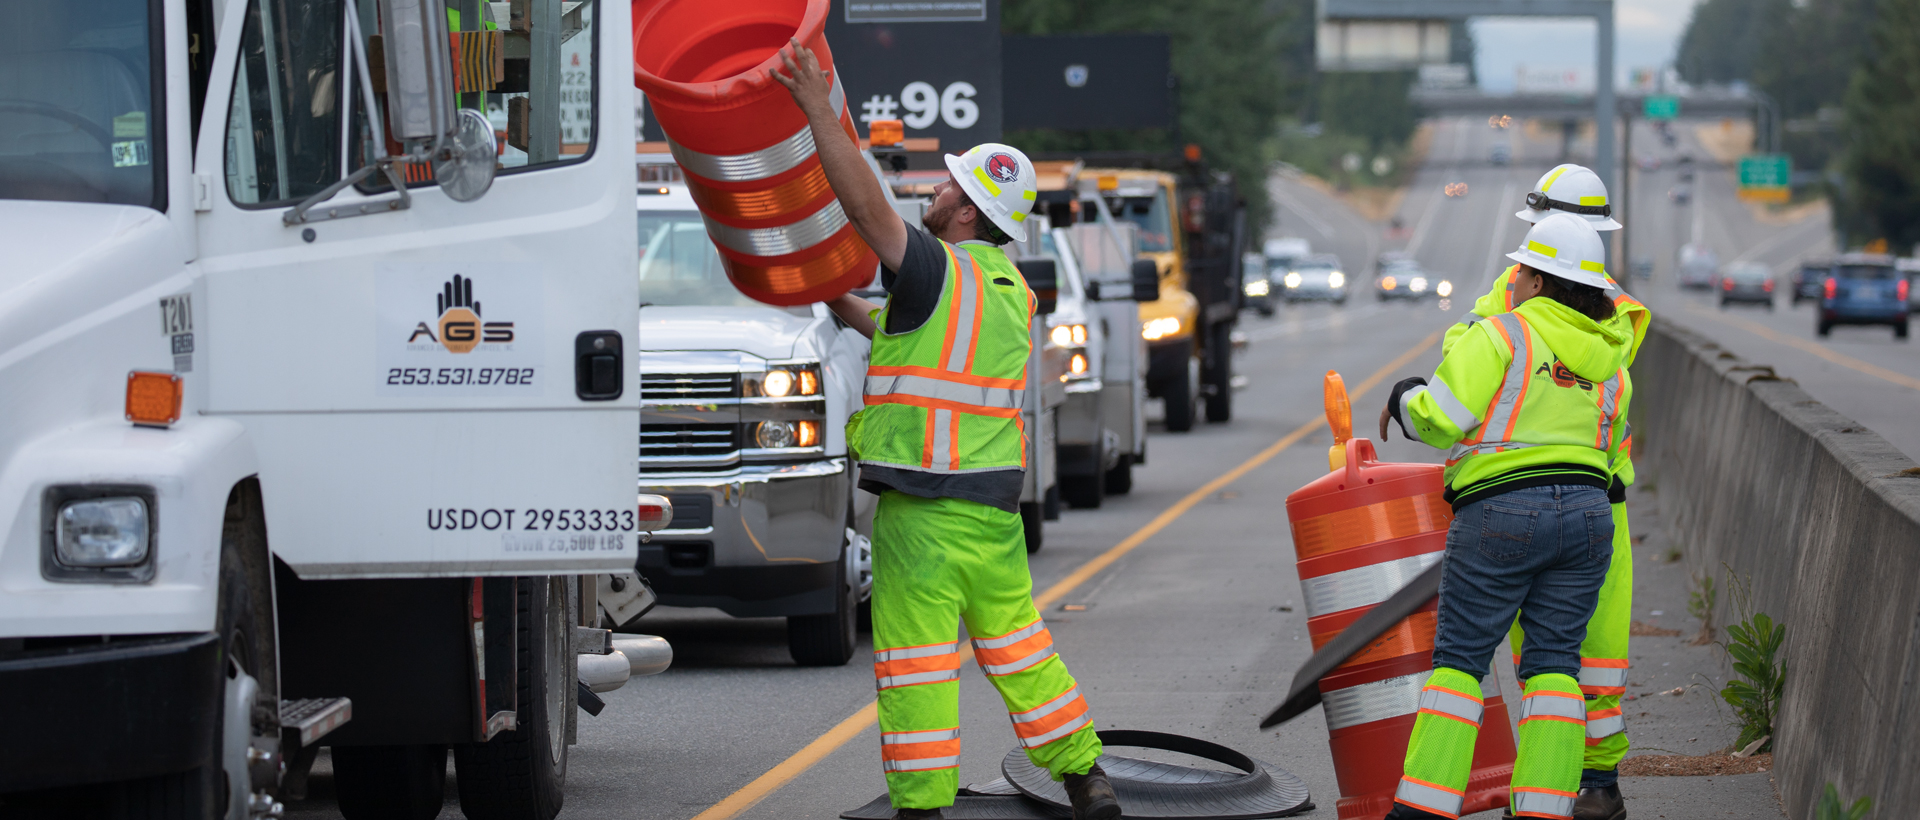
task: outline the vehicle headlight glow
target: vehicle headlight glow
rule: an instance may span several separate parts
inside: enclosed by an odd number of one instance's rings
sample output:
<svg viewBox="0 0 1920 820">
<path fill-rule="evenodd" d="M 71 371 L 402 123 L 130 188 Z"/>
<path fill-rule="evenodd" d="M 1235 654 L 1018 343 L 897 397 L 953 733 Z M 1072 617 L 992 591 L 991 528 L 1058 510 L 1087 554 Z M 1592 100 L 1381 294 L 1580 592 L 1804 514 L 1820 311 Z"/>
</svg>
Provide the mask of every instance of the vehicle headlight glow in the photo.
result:
<svg viewBox="0 0 1920 820">
<path fill-rule="evenodd" d="M 1416 293 L 1425 291 L 1428 284 L 1427 280 L 1422 277 L 1413 277 L 1409 283 L 1410 290 Z"/>
<path fill-rule="evenodd" d="M 1084 324 L 1055 326 L 1050 332 L 1050 338 L 1055 345 L 1060 347 L 1085 346 L 1087 339 L 1087 330 Z"/>
<path fill-rule="evenodd" d="M 755 428 L 755 444 L 764 449 L 801 448 L 818 446 L 820 442 L 820 422 L 807 420 L 799 421 L 770 420 L 759 422 Z"/>
<path fill-rule="evenodd" d="M 1396 278 L 1392 276 L 1384 276 L 1380 282 L 1382 289 L 1390 291 L 1396 289 L 1398 283 Z"/>
<path fill-rule="evenodd" d="M 1284 283 L 1287 288 L 1297 288 L 1301 284 L 1302 278 L 1298 272 L 1289 272 L 1284 278 Z"/>
<path fill-rule="evenodd" d="M 1444 298 L 1450 296 L 1453 290 L 1451 282 L 1447 280 L 1442 280 L 1435 286 L 1435 291 L 1437 295 Z"/>
<path fill-rule="evenodd" d="M 61 507 L 57 515 L 56 551 L 60 563 L 75 567 L 121 567 L 141 564 L 147 560 L 149 552 L 149 516 L 146 500 L 136 497 L 110 497 L 72 501 Z"/>
<path fill-rule="evenodd" d="M 1245 295 L 1254 296 L 1267 296 L 1270 292 L 1270 283 L 1262 278 L 1245 284 Z"/>
<path fill-rule="evenodd" d="M 1069 364 L 1070 375 L 1076 377 L 1086 376 L 1089 366 L 1086 355 L 1082 353 L 1074 353 L 1071 358 Z"/>
<path fill-rule="evenodd" d="M 1171 336 L 1177 335 L 1181 330 L 1181 320 L 1176 317 L 1161 317 L 1147 321 L 1142 327 L 1142 335 L 1145 340 L 1154 341 Z"/>
<path fill-rule="evenodd" d="M 757 377 L 757 396 L 770 398 L 781 398 L 819 395 L 821 391 L 821 377 L 816 364 L 802 364 L 792 366 L 782 365 L 768 370 Z M 747 376 L 746 395 L 751 396 L 756 395 L 755 377 Z"/>
<path fill-rule="evenodd" d="M 1338 271 L 1334 271 L 1328 275 L 1328 286 L 1333 289 L 1338 289 L 1343 287 L 1345 283 L 1345 278 L 1342 272 Z"/>
<path fill-rule="evenodd" d="M 763 377 L 761 381 L 763 395 L 770 397 L 784 397 L 790 394 L 795 384 L 795 380 L 792 374 L 784 370 L 770 370 Z"/>
</svg>

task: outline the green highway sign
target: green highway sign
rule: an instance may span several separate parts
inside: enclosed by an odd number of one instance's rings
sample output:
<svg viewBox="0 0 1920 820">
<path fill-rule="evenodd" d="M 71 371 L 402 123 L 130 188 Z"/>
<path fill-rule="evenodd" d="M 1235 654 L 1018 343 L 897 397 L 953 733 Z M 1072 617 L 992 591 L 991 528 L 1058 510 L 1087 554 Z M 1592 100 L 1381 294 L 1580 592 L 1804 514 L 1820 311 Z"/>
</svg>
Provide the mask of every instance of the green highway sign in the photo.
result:
<svg viewBox="0 0 1920 820">
<path fill-rule="evenodd" d="M 1756 200 L 1785 201 L 1789 193 L 1792 169 L 1790 157 L 1785 154 L 1755 154 L 1741 157 L 1738 167 L 1739 183 L 1738 196 L 1743 199 Z"/>
<path fill-rule="evenodd" d="M 1644 98 L 1643 109 L 1644 117 L 1651 120 L 1671 120 L 1678 117 L 1680 104 L 1679 97 L 1671 95 L 1652 95 Z"/>
</svg>

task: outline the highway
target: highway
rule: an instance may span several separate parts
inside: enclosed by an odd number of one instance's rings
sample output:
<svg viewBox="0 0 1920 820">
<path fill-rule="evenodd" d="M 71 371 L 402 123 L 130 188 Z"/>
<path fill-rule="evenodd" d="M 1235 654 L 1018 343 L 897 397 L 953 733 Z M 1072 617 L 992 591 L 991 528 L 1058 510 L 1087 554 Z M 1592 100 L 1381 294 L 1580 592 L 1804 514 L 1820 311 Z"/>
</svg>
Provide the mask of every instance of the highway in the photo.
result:
<svg viewBox="0 0 1920 820">
<path fill-rule="evenodd" d="M 1311 651 L 1283 505 L 1286 495 L 1325 472 L 1329 436 L 1321 411 L 1321 374 L 1342 372 L 1354 396 L 1357 433 L 1368 436 L 1391 383 L 1437 366 L 1439 333 L 1481 293 L 1527 226 L 1512 215 L 1534 180 L 1559 160 L 1559 138 L 1529 140 L 1519 125 L 1495 131 L 1482 120 L 1438 121 L 1427 165 L 1416 172 L 1398 213 L 1400 232 L 1364 219 L 1319 188 L 1277 175 L 1270 183 L 1281 209 L 1273 235 L 1299 235 L 1341 257 L 1357 289 L 1347 305 L 1283 305 L 1272 319 L 1243 314 L 1249 344 L 1237 366 L 1246 383 L 1231 424 L 1202 424 L 1186 435 L 1152 429 L 1148 464 L 1136 471 L 1133 491 L 1094 511 L 1070 510 L 1048 525 L 1045 549 L 1030 558 L 1036 593 L 1061 655 L 1078 679 L 1099 727 L 1172 731 L 1222 743 L 1289 770 L 1306 780 L 1320 809 L 1308 816 L 1331 817 L 1338 794 L 1320 709 L 1264 734 L 1255 726 Z M 634 628 L 666 637 L 676 648 L 673 669 L 610 693 L 601 716 L 580 715 L 563 816 L 647 820 L 827 820 L 883 793 L 867 649 L 841 668 L 796 668 L 788 658 L 782 620 L 732 619 L 712 610 L 662 609 Z M 1920 442 L 1912 424 L 1920 367 L 1885 331 L 1836 330 L 1832 342 L 1814 342 L 1807 310 L 1717 312 L 1704 298 L 1671 287 L 1671 256 L 1690 231 L 1703 230 L 1729 260 L 1747 246 L 1759 260 L 1780 266 L 1831 249 L 1823 229 L 1759 224 L 1733 198 L 1727 172 L 1703 172 L 1696 214 L 1667 204 L 1662 173 L 1643 174 L 1626 219 L 1637 226 L 1635 253 L 1657 260 L 1652 286 L 1639 286 L 1655 309 L 1766 362 L 1914 453 Z M 961 672 L 962 784 L 991 782 L 1014 739 L 998 697 L 970 663 Z M 1452 303 L 1377 303 L 1369 290 L 1374 257 L 1402 248 L 1457 285 Z M 1735 731 L 1708 709 L 1704 693 L 1685 715 L 1677 705 L 1648 719 L 1686 728 L 1636 727 L 1666 750 L 1698 755 L 1726 746 Z M 1676 566 L 1646 575 L 1668 597 L 1634 616 L 1680 625 L 1685 579 Z M 1673 648 L 1647 643 L 1647 671 L 1636 673 L 1634 687 L 1686 685 Z M 314 771 L 310 799 L 289 805 L 288 817 L 337 818 L 325 756 Z M 1675 784 L 1635 806 L 1635 817 L 1654 817 L 1712 793 L 1671 778 Z M 1380 446 L 1384 460 L 1438 462 L 1440 452 L 1396 437 Z M 1513 164 L 1498 167 L 1485 161 L 1496 140 L 1512 145 Z M 1508 698 L 1518 697 L 1508 664 L 1496 661 Z M 1469 184 L 1466 197 L 1445 197 L 1440 190 L 1452 181 Z M 1780 816 L 1777 808 L 1742 809 L 1739 817 Z M 444 817 L 460 817 L 451 783 Z M 1914 380 L 1906 385 L 1875 374 L 1875 367 Z M 1712 664 L 1704 647 L 1684 657 Z"/>
</svg>

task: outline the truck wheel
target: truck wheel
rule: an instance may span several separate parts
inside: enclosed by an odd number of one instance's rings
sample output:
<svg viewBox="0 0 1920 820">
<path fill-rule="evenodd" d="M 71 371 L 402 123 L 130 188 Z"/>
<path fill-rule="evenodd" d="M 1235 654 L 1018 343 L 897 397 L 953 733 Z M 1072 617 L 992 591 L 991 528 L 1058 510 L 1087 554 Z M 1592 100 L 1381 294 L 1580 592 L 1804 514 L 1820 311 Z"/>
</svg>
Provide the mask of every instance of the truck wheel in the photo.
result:
<svg viewBox="0 0 1920 820">
<path fill-rule="evenodd" d="M 1101 506 L 1106 489 L 1107 471 L 1098 469 L 1096 459 L 1096 470 L 1091 476 L 1059 476 L 1058 483 L 1060 495 L 1070 507 L 1081 509 L 1096 509 Z"/>
<path fill-rule="evenodd" d="M 842 666 L 849 662 L 856 649 L 860 602 L 859 591 L 850 581 L 850 562 L 854 561 L 851 544 L 843 544 L 840 557 L 835 566 L 838 591 L 834 613 L 787 617 L 790 656 L 796 664 L 803 666 Z"/>
<path fill-rule="evenodd" d="M 1117 495 L 1124 495 L 1130 493 L 1132 481 L 1133 454 L 1122 454 L 1115 466 L 1105 473 L 1104 484 L 1106 492 Z"/>
<path fill-rule="evenodd" d="M 1195 409 L 1194 392 L 1194 369 L 1192 365 L 1166 380 L 1160 391 L 1165 407 L 1165 426 L 1169 432 L 1186 432 L 1191 430 L 1194 422 Z"/>
<path fill-rule="evenodd" d="M 519 720 L 515 729 L 503 731 L 487 742 L 456 744 L 454 753 L 461 810 L 469 820 L 551 820 L 562 808 L 568 753 L 565 736 L 568 713 L 576 707 L 577 661 L 571 643 L 573 624 L 566 606 L 568 577 L 525 577 L 517 580 L 516 694 Z"/>
<path fill-rule="evenodd" d="M 1215 326 L 1208 341 L 1214 355 L 1214 361 L 1205 378 L 1206 385 L 1211 388 L 1206 394 L 1206 419 L 1212 423 L 1222 423 L 1232 420 L 1232 326 L 1223 323 Z"/>
<path fill-rule="evenodd" d="M 432 820 L 440 814 L 444 802 L 447 748 L 443 745 L 413 745 L 334 747 L 331 754 L 339 813 L 348 820 Z"/>
<path fill-rule="evenodd" d="M 1039 502 L 1024 502 L 1019 505 L 1020 516 L 1022 520 L 1026 551 L 1029 554 L 1037 553 L 1043 546 L 1043 517 Z"/>
</svg>

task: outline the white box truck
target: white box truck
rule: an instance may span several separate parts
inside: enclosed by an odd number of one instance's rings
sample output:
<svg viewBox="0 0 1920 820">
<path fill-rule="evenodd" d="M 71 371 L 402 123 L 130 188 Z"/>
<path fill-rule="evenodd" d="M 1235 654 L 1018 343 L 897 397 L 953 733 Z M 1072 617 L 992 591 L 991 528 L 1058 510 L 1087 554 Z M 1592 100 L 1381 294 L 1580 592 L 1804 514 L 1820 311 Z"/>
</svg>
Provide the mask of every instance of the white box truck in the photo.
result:
<svg viewBox="0 0 1920 820">
<path fill-rule="evenodd" d="M 559 811 L 576 706 L 632 670 L 581 672 L 576 652 L 609 653 L 585 575 L 632 569 L 641 533 L 672 514 L 634 492 L 632 438 L 640 420 L 637 360 L 629 10 L 622 2 L 418 0 L 54 0 L 0 5 L 0 366 L 0 703 L 10 703 L 0 758 L 0 813 L 51 806 L 80 817 L 274 816 L 322 747 L 330 745 L 335 792 L 346 817 L 430 817 L 439 812 L 450 749 L 467 818 L 548 818 Z M 488 114 L 510 124 L 500 140 Z"/>
</svg>

